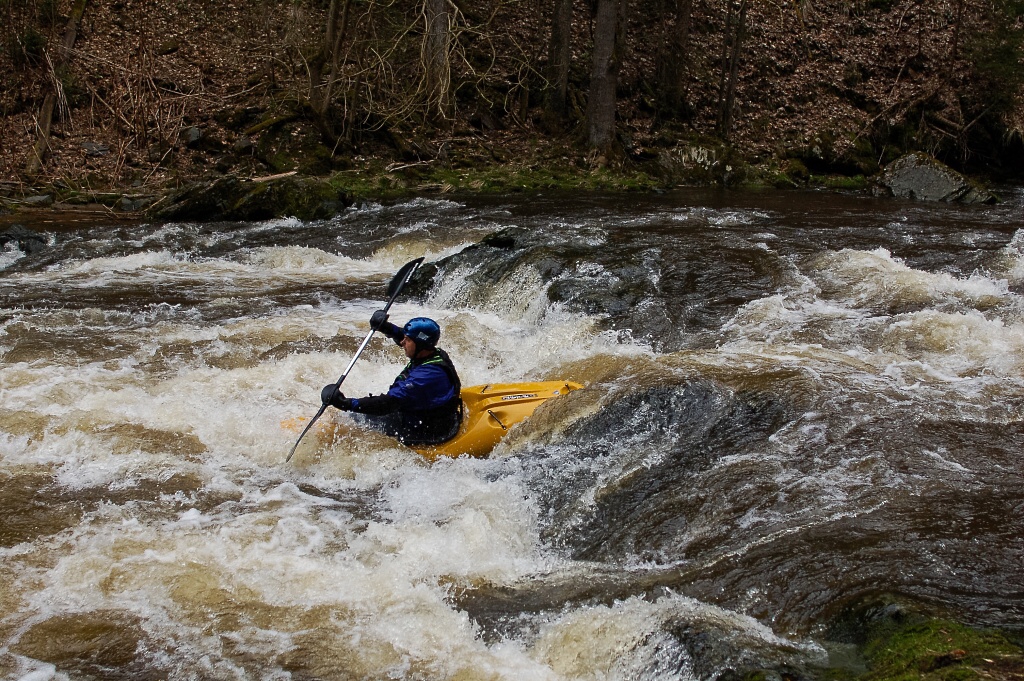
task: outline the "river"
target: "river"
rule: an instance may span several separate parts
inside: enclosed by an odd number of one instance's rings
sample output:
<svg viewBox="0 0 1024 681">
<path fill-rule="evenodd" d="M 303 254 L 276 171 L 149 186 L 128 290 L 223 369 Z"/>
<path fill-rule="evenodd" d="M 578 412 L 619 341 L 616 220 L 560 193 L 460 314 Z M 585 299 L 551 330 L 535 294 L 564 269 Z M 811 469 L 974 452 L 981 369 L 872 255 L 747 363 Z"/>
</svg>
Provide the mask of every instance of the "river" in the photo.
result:
<svg viewBox="0 0 1024 681">
<path fill-rule="evenodd" d="M 48 247 L 29 255 L 10 245 L 0 259 L 0 672 L 23 679 L 707 679 L 764 668 L 815 679 L 827 668 L 858 668 L 842 623 L 872 604 L 902 601 L 977 625 L 1019 628 L 1024 618 L 1024 483 L 1020 463 L 1024 424 L 1024 190 L 1008 189 L 1000 205 L 979 207 L 904 202 L 815 192 L 736 193 L 693 189 L 659 196 L 521 195 L 366 203 L 323 222 L 43 225 Z M 321 386 L 337 379 L 357 348 L 394 272 L 420 255 L 440 266 L 392 307 L 392 321 L 433 316 L 465 385 L 555 379 L 579 381 L 586 388 L 546 404 L 485 459 L 426 461 L 381 435 L 350 428 L 337 440 L 311 436 L 285 464 L 296 434 L 281 423 L 317 412 Z M 377 337 L 343 385 L 352 397 L 384 390 L 404 363 L 400 349 Z"/>
</svg>

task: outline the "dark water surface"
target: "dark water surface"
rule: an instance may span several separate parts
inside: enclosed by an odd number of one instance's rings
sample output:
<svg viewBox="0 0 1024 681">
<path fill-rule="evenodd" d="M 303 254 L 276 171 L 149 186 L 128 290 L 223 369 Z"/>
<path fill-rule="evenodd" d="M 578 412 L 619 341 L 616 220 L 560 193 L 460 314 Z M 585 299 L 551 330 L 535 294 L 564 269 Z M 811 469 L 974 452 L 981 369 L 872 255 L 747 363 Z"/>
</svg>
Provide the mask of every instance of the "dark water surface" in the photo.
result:
<svg viewBox="0 0 1024 681">
<path fill-rule="evenodd" d="M 367 204 L 328 221 L 157 225 L 105 224 L 45 229 L 51 247 L 30 255 L 9 249 L 0 256 L 0 668 L 9 678 L 286 678 L 703 679 L 767 668 L 815 679 L 850 662 L 839 624 L 861 609 L 895 599 L 973 624 L 1020 629 L 1024 611 L 1024 481 L 1020 465 L 1024 432 L 1024 190 L 1009 189 L 998 207 L 959 207 L 816 193 L 682 192 L 658 197 L 534 195 Z M 346 416 L 335 416 L 346 436 L 313 438 L 284 466 L 295 433 L 281 423 L 317 412 L 320 387 L 340 375 L 365 333 L 389 278 L 404 262 L 421 255 L 434 262 L 392 317 L 434 316 L 466 384 L 554 379 L 578 380 L 587 388 L 548 404 L 511 433 L 488 460 L 446 460 L 431 465 L 382 436 L 351 429 Z M 351 396 L 383 391 L 402 366 L 400 351 L 377 339 L 345 382 Z"/>
</svg>

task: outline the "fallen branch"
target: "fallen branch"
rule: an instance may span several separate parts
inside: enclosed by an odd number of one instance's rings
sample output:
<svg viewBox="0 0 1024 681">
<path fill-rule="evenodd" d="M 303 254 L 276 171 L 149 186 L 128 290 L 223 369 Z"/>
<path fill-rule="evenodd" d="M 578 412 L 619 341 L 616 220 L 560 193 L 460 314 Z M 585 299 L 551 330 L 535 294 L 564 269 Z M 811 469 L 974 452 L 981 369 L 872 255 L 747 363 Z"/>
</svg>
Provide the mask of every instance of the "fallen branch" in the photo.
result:
<svg viewBox="0 0 1024 681">
<path fill-rule="evenodd" d="M 267 119 L 250 127 L 243 132 L 244 135 L 253 135 L 264 130 L 293 120 L 299 117 L 296 112 L 287 114 Z"/>
<path fill-rule="evenodd" d="M 428 160 L 426 161 L 422 161 L 404 164 L 391 163 L 385 169 L 386 172 L 394 172 L 412 167 L 425 166 L 433 163 L 433 160 Z"/>
<path fill-rule="evenodd" d="M 297 174 L 297 171 L 291 171 L 287 172 L 273 175 L 251 178 L 251 182 L 260 182 L 258 183 L 273 181 L 275 180 L 293 176 Z"/>
</svg>

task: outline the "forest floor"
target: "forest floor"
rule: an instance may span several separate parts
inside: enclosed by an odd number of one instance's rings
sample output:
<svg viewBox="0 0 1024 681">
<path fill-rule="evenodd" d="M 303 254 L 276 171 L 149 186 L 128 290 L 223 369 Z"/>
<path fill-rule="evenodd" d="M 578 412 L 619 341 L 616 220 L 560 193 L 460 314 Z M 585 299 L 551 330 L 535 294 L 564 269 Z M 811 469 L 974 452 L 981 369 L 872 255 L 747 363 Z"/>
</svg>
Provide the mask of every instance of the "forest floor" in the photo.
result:
<svg viewBox="0 0 1024 681">
<path fill-rule="evenodd" d="M 590 28 L 588 3 L 577 1 L 570 100 L 573 113 L 564 127 L 545 124 L 541 95 L 549 3 L 536 0 L 502 4 L 498 25 L 515 27 L 463 45 L 471 63 L 474 49 L 496 55 L 482 74 L 467 66 L 454 75 L 469 86 L 458 87 L 452 115 L 439 123 L 409 114 L 382 125 L 366 124 L 331 147 L 300 105 L 309 83 L 300 55 L 323 21 L 315 9 L 274 12 L 266 0 L 177 1 L 154 13 L 145 0 L 89 3 L 63 84 L 46 163 L 40 175 L 26 178 L 24 168 L 36 136 L 39 108 L 54 74 L 43 58 L 21 60 L 12 48 L 0 57 L 6 75 L 0 87 L 0 198 L 40 194 L 137 210 L 146 203 L 123 197 L 158 196 L 191 183 L 228 175 L 252 179 L 289 173 L 330 177 L 356 197 L 431 191 L 560 188 L 648 190 L 686 184 L 865 187 L 880 168 L 906 151 L 924 149 L 957 168 L 986 178 L 1024 175 L 1024 146 L 1024 101 L 1018 96 L 995 115 L 971 62 L 968 36 L 983 29 L 988 18 L 955 0 L 831 0 L 751 4 L 739 73 L 734 121 L 726 136 L 717 127 L 724 0 L 695 0 L 685 114 L 668 120 L 658 113 L 652 75 L 658 71 L 658 39 L 673 21 L 650 10 L 659 3 L 632 0 L 619 88 L 618 125 L 620 153 L 608 159 L 587 149 L 583 139 Z M 50 21 L 50 44 L 63 35 L 63 15 Z"/>
</svg>

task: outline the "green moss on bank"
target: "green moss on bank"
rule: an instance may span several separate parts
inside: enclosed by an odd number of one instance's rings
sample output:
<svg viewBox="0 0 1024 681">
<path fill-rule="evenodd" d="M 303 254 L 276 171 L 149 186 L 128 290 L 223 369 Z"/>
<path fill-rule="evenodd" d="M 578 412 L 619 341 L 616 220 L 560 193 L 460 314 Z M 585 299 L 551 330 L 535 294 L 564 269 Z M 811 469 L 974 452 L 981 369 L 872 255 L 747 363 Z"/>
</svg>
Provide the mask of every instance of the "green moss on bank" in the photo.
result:
<svg viewBox="0 0 1024 681">
<path fill-rule="evenodd" d="M 829 189 L 851 191 L 865 191 L 870 185 L 870 181 L 863 175 L 848 176 L 836 175 L 830 175 L 821 177 L 812 175 L 811 182 Z"/>
<path fill-rule="evenodd" d="M 662 188 L 663 182 L 640 170 L 603 168 L 590 169 L 571 167 L 496 165 L 470 169 L 436 168 L 428 164 L 392 164 L 386 167 L 371 167 L 339 172 L 332 177 L 331 183 L 354 198 L 371 199 L 383 199 L 396 198 L 413 194 L 459 192 L 498 193 L 545 190 L 630 191 L 650 191 Z"/>
<path fill-rule="evenodd" d="M 995 630 L 975 629 L 946 619 L 934 619 L 884 630 L 866 645 L 864 651 L 870 671 L 860 678 L 866 681 L 894 681 L 905 680 L 964 681 L 1019 678 L 1024 674 L 1024 655 L 1019 647 L 1010 642 L 1003 633 Z"/>
</svg>

